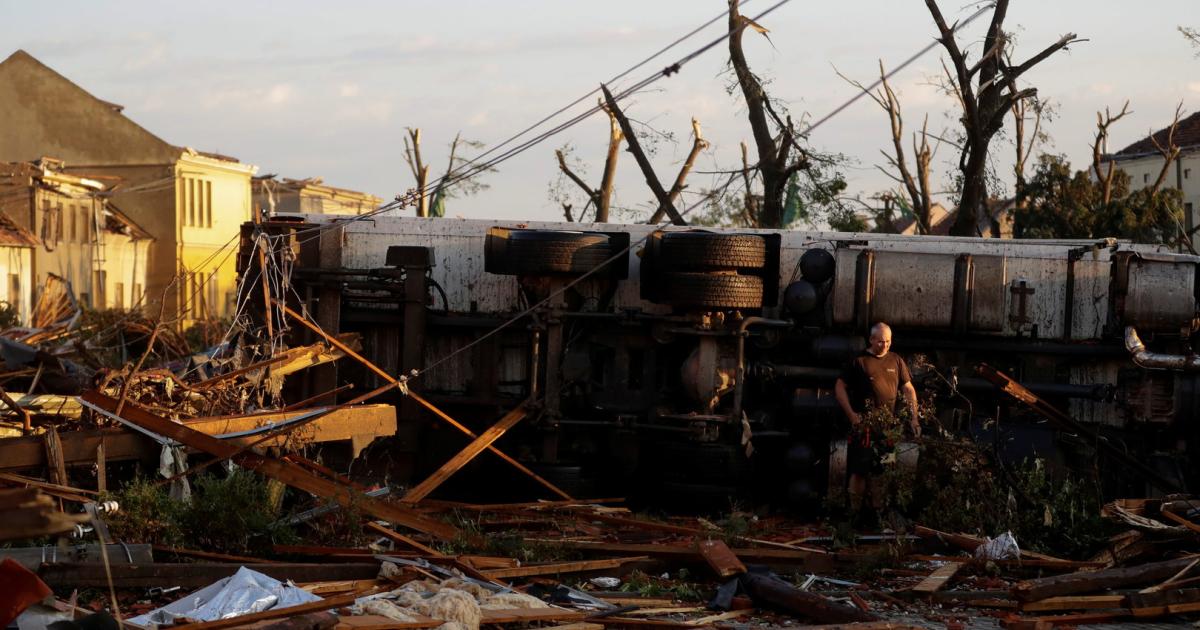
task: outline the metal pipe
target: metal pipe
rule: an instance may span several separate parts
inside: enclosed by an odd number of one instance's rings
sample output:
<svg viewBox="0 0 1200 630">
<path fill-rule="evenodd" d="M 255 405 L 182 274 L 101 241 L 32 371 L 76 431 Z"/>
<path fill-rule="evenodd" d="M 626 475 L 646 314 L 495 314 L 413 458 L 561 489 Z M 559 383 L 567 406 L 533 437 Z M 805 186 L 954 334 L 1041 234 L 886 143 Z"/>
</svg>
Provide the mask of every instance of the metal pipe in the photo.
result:
<svg viewBox="0 0 1200 630">
<path fill-rule="evenodd" d="M 1131 355 L 1134 362 L 1143 368 L 1191 371 L 1200 371 L 1200 356 L 1194 353 L 1187 355 L 1175 355 L 1148 351 L 1133 326 L 1127 326 L 1125 332 L 1125 346 Z"/>
<path fill-rule="evenodd" d="M 739 324 L 737 331 L 737 367 L 732 415 L 735 422 L 740 421 L 741 416 L 746 369 L 745 360 L 745 340 L 748 335 L 748 327 L 756 325 L 782 327 L 791 327 L 794 323 L 789 320 L 782 320 L 751 316 L 743 319 Z"/>
</svg>

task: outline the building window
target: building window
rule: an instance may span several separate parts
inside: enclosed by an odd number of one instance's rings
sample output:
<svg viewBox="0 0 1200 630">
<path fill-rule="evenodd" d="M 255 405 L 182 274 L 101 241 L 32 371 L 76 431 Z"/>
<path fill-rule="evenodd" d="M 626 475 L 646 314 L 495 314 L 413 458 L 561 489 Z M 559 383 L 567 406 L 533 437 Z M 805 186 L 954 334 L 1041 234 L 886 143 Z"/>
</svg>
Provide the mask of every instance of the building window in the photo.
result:
<svg viewBox="0 0 1200 630">
<path fill-rule="evenodd" d="M 8 302 L 11 307 L 17 314 L 21 313 L 22 304 L 21 283 L 21 278 L 20 274 L 10 274 L 8 292 L 9 290 Z"/>
<path fill-rule="evenodd" d="M 120 310 L 125 308 L 125 303 L 124 296 L 125 288 L 123 282 L 116 282 L 114 285 L 114 302 L 113 307 Z"/>
<path fill-rule="evenodd" d="M 80 239 L 82 243 L 89 243 L 91 238 L 91 230 L 90 226 L 92 218 L 92 213 L 90 209 L 86 204 L 79 207 L 80 215 Z"/>
<path fill-rule="evenodd" d="M 1149 179 L 1149 174 L 1143 174 L 1143 182 L 1144 184 L 1148 183 Z"/>
<path fill-rule="evenodd" d="M 206 192 L 205 197 L 205 206 L 206 222 L 205 226 L 211 228 L 213 223 L 212 202 L 212 189 L 211 182 L 205 182 L 205 188 Z"/>
<path fill-rule="evenodd" d="M 1189 179 L 1190 177 L 1190 168 L 1186 168 L 1184 169 L 1183 170 L 1183 178 L 1185 179 Z"/>
<path fill-rule="evenodd" d="M 68 238 L 69 242 L 76 242 L 77 236 L 77 209 L 75 204 L 69 205 L 67 210 L 68 234 Z"/>
<path fill-rule="evenodd" d="M 212 182 L 193 178 L 184 178 L 181 185 L 180 200 L 182 220 L 183 224 L 188 227 L 212 227 Z"/>
</svg>

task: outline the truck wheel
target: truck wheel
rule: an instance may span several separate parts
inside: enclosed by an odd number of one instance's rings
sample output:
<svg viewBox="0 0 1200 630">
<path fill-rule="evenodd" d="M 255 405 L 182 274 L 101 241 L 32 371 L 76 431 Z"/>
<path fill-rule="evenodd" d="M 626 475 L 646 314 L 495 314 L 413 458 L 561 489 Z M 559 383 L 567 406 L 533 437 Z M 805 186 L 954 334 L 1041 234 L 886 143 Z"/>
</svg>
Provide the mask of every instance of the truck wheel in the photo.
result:
<svg viewBox="0 0 1200 630">
<path fill-rule="evenodd" d="M 663 268 L 669 271 L 698 271 L 753 270 L 761 269 L 766 263 L 766 244 L 763 238 L 749 235 L 725 234 L 692 231 L 666 233 L 662 238 L 660 251 Z"/>
<path fill-rule="evenodd" d="M 567 231 L 515 230 L 509 234 L 505 265 L 510 272 L 517 275 L 561 274 L 578 274 L 590 271 L 616 255 L 607 235 Z"/>
<path fill-rule="evenodd" d="M 748 309 L 761 307 L 763 302 L 763 282 L 760 277 L 727 273 L 694 273 L 674 272 L 663 274 L 662 281 L 667 303 L 681 307 L 698 307 L 714 309 Z"/>
</svg>

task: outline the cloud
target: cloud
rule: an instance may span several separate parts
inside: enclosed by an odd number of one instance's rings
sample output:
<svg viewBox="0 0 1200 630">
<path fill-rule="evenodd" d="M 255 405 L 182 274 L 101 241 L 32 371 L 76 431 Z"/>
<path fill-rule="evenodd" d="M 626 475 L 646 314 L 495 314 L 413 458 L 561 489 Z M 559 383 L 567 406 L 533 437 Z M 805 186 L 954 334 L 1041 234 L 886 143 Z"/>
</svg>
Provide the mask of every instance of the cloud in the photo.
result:
<svg viewBox="0 0 1200 630">
<path fill-rule="evenodd" d="M 249 87 L 241 85 L 214 86 L 210 91 L 206 92 L 201 101 L 203 109 L 221 109 L 231 107 L 245 111 L 259 111 L 265 109 L 280 109 L 295 102 L 295 88 L 289 83 L 277 83 L 260 87 Z"/>
<path fill-rule="evenodd" d="M 1187 90 L 1192 93 L 1200 94 L 1200 82 L 1192 82 L 1187 85 Z"/>
<path fill-rule="evenodd" d="M 360 92 L 360 86 L 356 83 L 344 83 L 339 87 L 338 94 L 344 98 L 352 98 L 358 96 Z"/>
<path fill-rule="evenodd" d="M 1090 91 L 1095 94 L 1110 94 L 1114 92 L 1115 88 L 1113 84 L 1104 82 L 1106 83 L 1095 83 L 1089 86 Z"/>
</svg>

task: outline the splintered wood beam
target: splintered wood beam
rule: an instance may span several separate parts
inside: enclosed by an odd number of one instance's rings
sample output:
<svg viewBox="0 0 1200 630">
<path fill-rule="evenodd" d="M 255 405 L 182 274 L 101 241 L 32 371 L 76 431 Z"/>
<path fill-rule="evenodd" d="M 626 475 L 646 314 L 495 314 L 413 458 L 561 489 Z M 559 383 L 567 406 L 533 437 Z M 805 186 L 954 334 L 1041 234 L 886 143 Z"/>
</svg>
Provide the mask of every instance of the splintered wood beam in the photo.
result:
<svg viewBox="0 0 1200 630">
<path fill-rule="evenodd" d="M 432 556 L 442 556 L 443 554 L 409 537 L 394 531 L 375 522 L 367 522 L 366 528 L 393 541 L 407 546 Z"/>
<path fill-rule="evenodd" d="M 125 420 L 146 430 L 218 457 L 235 457 L 242 466 L 301 490 L 336 502 L 345 507 L 353 507 L 372 516 L 446 540 L 454 539 L 459 533 L 457 529 L 447 523 L 426 517 L 406 508 L 387 503 L 339 483 L 318 476 L 297 465 L 266 457 L 250 450 L 239 454 L 241 447 L 155 415 L 135 404 L 126 402 L 119 416 Z M 117 401 L 96 391 L 88 391 L 81 398 L 85 401 L 111 413 L 116 413 Z"/>
<path fill-rule="evenodd" d="M 461 451 L 422 482 L 411 489 L 401 500 L 405 503 L 415 503 L 420 501 L 431 493 L 450 477 L 471 461 L 484 450 L 490 446 L 527 415 L 527 401 L 520 404 L 477 437 Z"/>
<path fill-rule="evenodd" d="M 697 548 L 700 554 L 719 577 L 724 579 L 745 573 L 747 568 L 722 540 L 705 540 L 697 543 Z"/>
<path fill-rule="evenodd" d="M 383 379 L 392 384 L 400 381 L 308 320 L 302 315 L 281 302 L 275 301 L 278 306 L 295 321 L 306 327 Z M 493 445 L 488 445 L 487 449 L 561 498 L 571 500 L 571 496 L 531 470 Z M 405 395 L 424 407 L 437 417 L 473 439 L 478 437 L 478 435 L 412 390 L 405 390 Z"/>
<path fill-rule="evenodd" d="M 963 565 L 960 563 L 947 563 L 937 568 L 928 576 L 912 588 L 912 592 L 920 594 L 930 594 L 939 590 L 945 587 Z"/>
<path fill-rule="evenodd" d="M 649 556 L 636 556 L 630 557 L 546 564 L 484 570 L 482 573 L 491 579 L 497 579 L 577 573 L 598 570 L 616 569 L 624 564 L 646 560 Z"/>
</svg>

